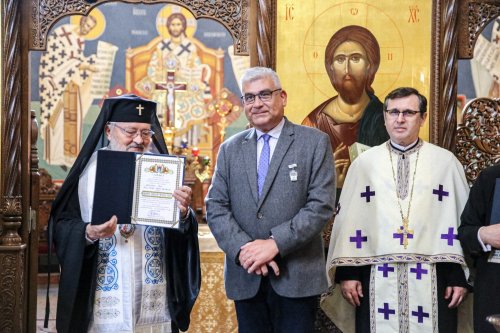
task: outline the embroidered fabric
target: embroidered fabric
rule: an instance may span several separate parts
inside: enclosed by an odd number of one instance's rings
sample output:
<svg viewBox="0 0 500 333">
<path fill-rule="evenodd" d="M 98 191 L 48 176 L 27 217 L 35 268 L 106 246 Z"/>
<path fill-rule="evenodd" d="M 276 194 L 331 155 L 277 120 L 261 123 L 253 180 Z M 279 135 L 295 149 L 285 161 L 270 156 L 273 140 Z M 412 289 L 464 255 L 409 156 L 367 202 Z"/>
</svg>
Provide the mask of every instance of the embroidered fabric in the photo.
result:
<svg viewBox="0 0 500 333">
<path fill-rule="evenodd" d="M 415 146 L 405 151 L 402 151 L 390 144 L 390 140 L 387 144 L 391 152 L 391 153 L 395 153 L 398 157 L 397 162 L 397 189 L 396 189 L 400 199 L 405 200 L 409 193 L 410 166 L 410 161 L 411 155 L 415 154 L 420 148 L 423 144 L 423 140 L 418 140 Z"/>
<path fill-rule="evenodd" d="M 438 333 L 436 280 L 436 264 L 412 263 L 395 263 L 379 265 L 372 265 L 370 283 L 370 322 L 371 332 L 382 332 L 397 331 L 402 333 L 417 332 L 427 332 Z"/>
</svg>

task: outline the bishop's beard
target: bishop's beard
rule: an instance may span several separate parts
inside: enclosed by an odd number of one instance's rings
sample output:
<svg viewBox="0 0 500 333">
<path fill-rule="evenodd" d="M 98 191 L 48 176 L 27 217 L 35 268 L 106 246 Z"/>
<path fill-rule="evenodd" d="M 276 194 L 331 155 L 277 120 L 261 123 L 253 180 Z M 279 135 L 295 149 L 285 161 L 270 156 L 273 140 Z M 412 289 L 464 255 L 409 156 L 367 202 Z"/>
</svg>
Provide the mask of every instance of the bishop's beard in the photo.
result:
<svg viewBox="0 0 500 333">
<path fill-rule="evenodd" d="M 366 78 L 359 80 L 352 76 L 346 73 L 339 81 L 336 77 L 333 77 L 333 85 L 335 89 L 339 94 L 342 99 L 348 104 L 356 104 L 361 98 L 365 90 Z"/>
</svg>

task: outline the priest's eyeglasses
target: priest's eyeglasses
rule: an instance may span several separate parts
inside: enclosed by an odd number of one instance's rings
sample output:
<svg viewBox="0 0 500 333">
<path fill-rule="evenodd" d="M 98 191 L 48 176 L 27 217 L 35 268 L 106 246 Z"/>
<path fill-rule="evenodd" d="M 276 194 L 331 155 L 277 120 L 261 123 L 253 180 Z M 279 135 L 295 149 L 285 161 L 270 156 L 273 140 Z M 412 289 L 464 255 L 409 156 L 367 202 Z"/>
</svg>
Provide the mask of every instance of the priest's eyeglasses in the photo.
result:
<svg viewBox="0 0 500 333">
<path fill-rule="evenodd" d="M 272 90 L 267 89 L 259 92 L 256 94 L 247 93 L 240 97 L 242 98 L 243 103 L 249 105 L 249 104 L 253 104 L 255 102 L 255 98 L 258 96 L 261 101 L 264 102 L 270 101 L 272 97 L 274 92 L 280 91 L 283 89 L 279 88 L 278 89 Z"/>
<path fill-rule="evenodd" d="M 391 118 L 395 119 L 399 118 L 399 115 L 402 114 L 403 116 L 403 118 L 411 118 L 415 116 L 416 114 L 420 113 L 420 111 L 410 110 L 406 110 L 400 111 L 396 109 L 391 109 L 385 111 Z"/>
<path fill-rule="evenodd" d="M 112 122 L 109 122 L 108 125 L 111 125 L 121 130 L 123 134 L 127 136 L 129 138 L 134 139 L 138 135 L 140 134 L 142 139 L 146 140 L 149 139 L 156 133 L 153 132 L 155 131 L 143 129 L 145 130 L 140 130 L 133 128 L 123 128 Z"/>
</svg>

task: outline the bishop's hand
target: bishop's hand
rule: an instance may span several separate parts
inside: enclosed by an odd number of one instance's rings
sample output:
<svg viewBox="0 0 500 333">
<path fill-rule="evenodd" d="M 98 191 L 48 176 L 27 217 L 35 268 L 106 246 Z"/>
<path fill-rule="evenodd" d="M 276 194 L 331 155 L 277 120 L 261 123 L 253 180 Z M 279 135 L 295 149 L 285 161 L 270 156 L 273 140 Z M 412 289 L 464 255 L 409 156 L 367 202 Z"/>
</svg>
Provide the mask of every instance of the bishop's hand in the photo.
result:
<svg viewBox="0 0 500 333">
<path fill-rule="evenodd" d="M 93 225 L 88 223 L 86 227 L 86 235 L 88 239 L 94 241 L 98 239 L 111 237 L 115 233 L 117 226 L 117 218 L 114 214 L 111 219 L 102 224 L 98 225 Z"/>
<path fill-rule="evenodd" d="M 191 205 L 192 192 L 191 188 L 187 186 L 183 186 L 173 192 L 173 196 L 177 201 L 179 208 L 181 212 L 181 217 L 184 218 L 186 217 L 190 203 Z"/>
</svg>

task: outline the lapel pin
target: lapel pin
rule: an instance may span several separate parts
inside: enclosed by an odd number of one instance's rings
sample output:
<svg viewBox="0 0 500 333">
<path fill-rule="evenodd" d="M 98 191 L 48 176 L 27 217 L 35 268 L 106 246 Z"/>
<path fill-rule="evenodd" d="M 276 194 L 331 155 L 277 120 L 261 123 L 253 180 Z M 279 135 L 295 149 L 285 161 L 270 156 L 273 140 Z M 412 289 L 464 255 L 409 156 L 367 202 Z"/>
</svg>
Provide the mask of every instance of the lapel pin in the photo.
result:
<svg viewBox="0 0 500 333">
<path fill-rule="evenodd" d="M 291 169 L 289 174 L 291 182 L 295 182 L 297 181 L 297 177 L 298 175 L 296 170 L 294 169 L 298 166 L 295 163 L 293 164 L 288 165 L 288 168 Z"/>
</svg>

